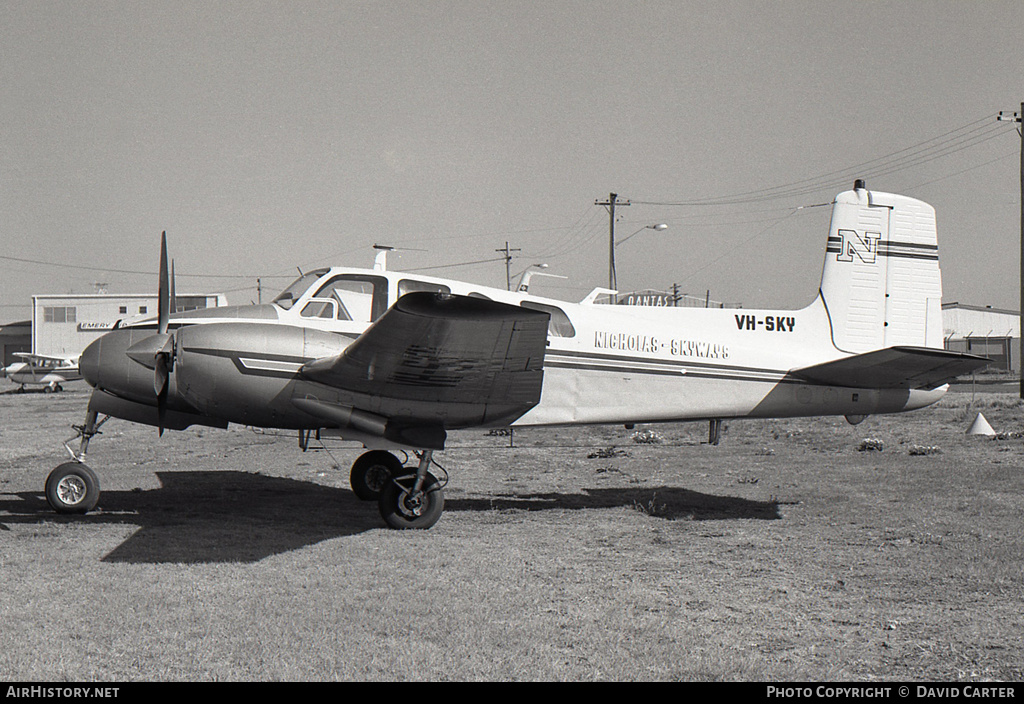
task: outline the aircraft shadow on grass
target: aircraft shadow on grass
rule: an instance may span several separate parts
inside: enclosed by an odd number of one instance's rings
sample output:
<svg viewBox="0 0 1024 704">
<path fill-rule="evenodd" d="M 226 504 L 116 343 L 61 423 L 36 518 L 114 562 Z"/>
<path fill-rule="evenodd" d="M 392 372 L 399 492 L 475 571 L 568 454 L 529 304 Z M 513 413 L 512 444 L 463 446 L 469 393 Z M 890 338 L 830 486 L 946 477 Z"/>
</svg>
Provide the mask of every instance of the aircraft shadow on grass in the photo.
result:
<svg viewBox="0 0 1024 704">
<path fill-rule="evenodd" d="M 349 489 L 328 487 L 310 482 L 235 471 L 157 472 L 162 486 L 155 490 L 105 491 L 97 511 L 86 516 L 54 516 L 42 494 L 31 492 L 0 494 L 0 530 L 7 523 L 59 522 L 140 526 L 139 530 L 103 558 L 104 562 L 149 563 L 193 563 L 252 562 L 331 539 L 384 528 L 375 503 L 359 501 Z M 457 512 L 567 510 L 636 507 L 664 520 L 779 519 L 778 504 L 724 496 L 715 496 L 673 487 L 649 487 L 641 489 L 586 489 L 581 493 L 505 494 L 481 498 L 448 498 L 445 509 Z"/>
</svg>

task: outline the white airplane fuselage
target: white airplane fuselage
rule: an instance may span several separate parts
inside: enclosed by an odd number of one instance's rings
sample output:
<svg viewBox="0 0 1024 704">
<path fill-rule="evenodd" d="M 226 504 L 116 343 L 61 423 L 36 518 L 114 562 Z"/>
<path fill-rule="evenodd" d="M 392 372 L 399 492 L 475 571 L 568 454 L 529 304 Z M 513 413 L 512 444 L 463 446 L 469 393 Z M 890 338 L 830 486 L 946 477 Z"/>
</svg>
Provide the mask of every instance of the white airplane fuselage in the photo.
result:
<svg viewBox="0 0 1024 704">
<path fill-rule="evenodd" d="M 913 410 L 934 403 L 944 394 L 946 386 L 927 391 L 859 389 L 812 384 L 788 376 L 788 371 L 842 356 L 829 341 L 827 316 L 820 298 L 806 308 L 796 311 L 732 309 L 656 308 L 619 306 L 572 307 L 577 334 L 573 340 L 552 339 L 545 360 L 545 375 L 541 403 L 515 423 L 521 425 L 583 423 L 660 422 L 716 418 L 839 415 L 857 416 Z"/>
<path fill-rule="evenodd" d="M 800 310 L 622 306 L 593 303 L 594 294 L 582 303 L 572 303 L 453 280 L 382 269 L 331 268 L 305 274 L 272 304 L 199 310 L 171 316 L 171 330 L 198 324 L 240 324 L 283 325 L 338 334 L 340 352 L 405 292 L 432 290 L 543 310 L 551 313 L 540 403 L 510 423 L 515 426 L 602 423 L 637 423 L 749 417 L 844 415 L 852 419 L 872 414 L 912 410 L 936 402 L 947 388 L 882 388 L 840 383 L 819 383 L 792 375 L 791 371 L 895 345 L 941 348 L 941 291 L 933 209 L 925 203 L 904 197 L 858 190 L 839 195 L 835 204 L 821 289 L 811 304 Z M 274 359 L 265 353 L 257 359 L 239 354 L 235 365 L 243 372 L 288 375 L 308 361 L 293 354 Z M 222 420 L 252 424 L 253 415 Z M 283 396 L 275 387 L 268 387 L 265 398 Z"/>
</svg>

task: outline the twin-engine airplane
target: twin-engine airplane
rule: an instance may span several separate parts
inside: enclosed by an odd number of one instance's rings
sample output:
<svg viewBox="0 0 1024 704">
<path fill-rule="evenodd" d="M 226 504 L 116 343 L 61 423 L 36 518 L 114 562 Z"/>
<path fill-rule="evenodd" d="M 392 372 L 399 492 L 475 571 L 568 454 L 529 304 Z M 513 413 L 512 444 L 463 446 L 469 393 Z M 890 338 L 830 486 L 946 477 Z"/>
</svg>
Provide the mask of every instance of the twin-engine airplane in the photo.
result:
<svg viewBox="0 0 1024 704">
<path fill-rule="evenodd" d="M 584 424 L 634 424 L 709 419 L 841 415 L 856 423 L 869 414 L 902 412 L 927 406 L 942 397 L 948 380 L 985 364 L 987 359 L 942 350 L 941 288 L 934 208 L 904 196 L 868 191 L 860 181 L 835 199 L 819 294 L 809 306 L 798 311 L 632 307 L 595 304 L 595 293 L 579 304 L 396 271 L 340 268 L 322 269 L 303 275 L 270 304 L 208 309 L 169 315 L 166 240 L 161 249 L 159 318 L 111 331 L 85 349 L 79 366 L 92 391 L 78 452 L 51 473 L 46 483 L 47 500 L 58 512 L 86 512 L 96 505 L 100 489 L 95 475 L 83 462 L 90 439 L 110 416 L 167 429 L 238 424 L 297 431 L 302 448 L 312 433 L 339 435 L 369 448 L 351 467 L 351 488 L 361 499 L 376 499 L 384 521 L 394 528 L 430 528 L 443 513 L 443 484 L 431 473 L 433 452 L 444 449 L 447 432 L 454 429 Z M 406 468 L 390 450 L 412 450 L 418 461 Z"/>
<path fill-rule="evenodd" d="M 10 379 L 13 383 L 20 384 L 20 391 L 24 391 L 26 386 L 42 386 L 45 392 L 63 391 L 63 384 L 81 379 L 77 357 L 63 357 L 20 352 L 13 355 L 25 361 L 14 363 L 2 369 L 2 375 Z"/>
</svg>

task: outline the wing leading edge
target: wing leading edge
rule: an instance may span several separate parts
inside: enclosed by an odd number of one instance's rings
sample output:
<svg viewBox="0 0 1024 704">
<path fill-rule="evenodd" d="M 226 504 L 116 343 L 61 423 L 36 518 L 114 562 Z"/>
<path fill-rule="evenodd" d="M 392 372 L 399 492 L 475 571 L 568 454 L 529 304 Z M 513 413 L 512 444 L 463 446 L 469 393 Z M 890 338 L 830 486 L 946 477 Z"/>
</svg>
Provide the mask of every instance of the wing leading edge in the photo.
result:
<svg viewBox="0 0 1024 704">
<path fill-rule="evenodd" d="M 351 395 L 352 407 L 387 418 L 389 425 L 448 428 L 510 423 L 537 404 L 540 399 L 549 315 L 543 312 L 471 297 L 421 292 L 406 294 L 341 354 L 311 361 L 300 369 L 301 376 Z"/>
<path fill-rule="evenodd" d="M 937 387 L 961 375 L 969 373 L 990 363 L 990 359 L 973 355 L 931 348 L 904 346 L 897 346 L 855 355 L 838 360 L 790 371 L 792 376 L 814 383 L 835 386 L 860 388 L 913 389 L 929 389 Z"/>
</svg>

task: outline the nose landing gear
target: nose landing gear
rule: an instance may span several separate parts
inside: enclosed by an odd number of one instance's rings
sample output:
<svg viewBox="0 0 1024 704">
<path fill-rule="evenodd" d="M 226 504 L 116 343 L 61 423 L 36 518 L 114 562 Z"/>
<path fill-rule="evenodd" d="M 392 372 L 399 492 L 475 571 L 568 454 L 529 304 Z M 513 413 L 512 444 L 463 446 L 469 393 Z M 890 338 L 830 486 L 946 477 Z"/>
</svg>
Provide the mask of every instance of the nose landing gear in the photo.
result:
<svg viewBox="0 0 1024 704">
<path fill-rule="evenodd" d="M 100 490 L 98 478 L 88 466 L 79 462 L 68 462 L 58 466 L 48 475 L 45 486 L 46 500 L 54 511 L 66 514 L 85 513 L 95 508 L 99 498 Z"/>
<path fill-rule="evenodd" d="M 84 462 L 88 446 L 92 437 L 100 433 L 99 428 L 109 419 L 109 415 L 97 422 L 98 414 L 91 410 L 87 412 L 85 424 L 74 427 L 78 434 L 63 443 L 71 456 L 72 461 L 61 464 L 48 475 L 45 485 L 45 495 L 48 503 L 55 512 L 66 514 L 86 513 L 96 507 L 100 494 L 100 484 L 97 476 Z M 79 452 L 74 452 L 68 444 L 76 438 L 80 439 Z"/>
</svg>

